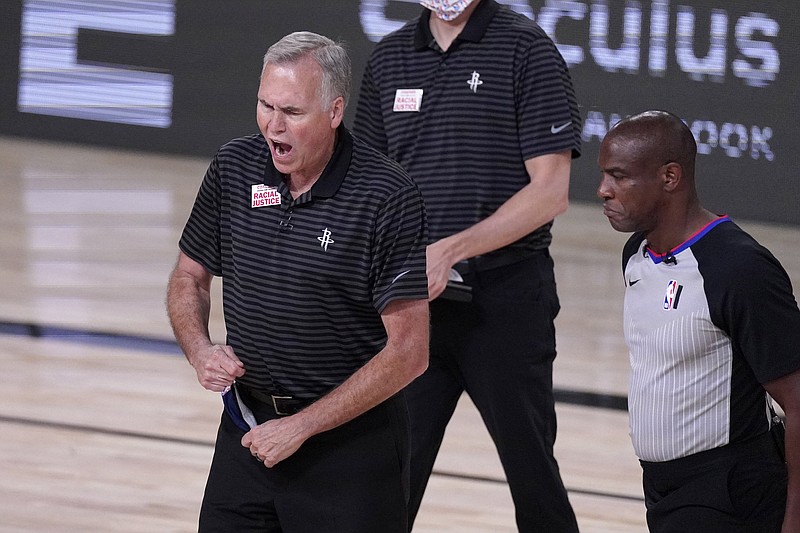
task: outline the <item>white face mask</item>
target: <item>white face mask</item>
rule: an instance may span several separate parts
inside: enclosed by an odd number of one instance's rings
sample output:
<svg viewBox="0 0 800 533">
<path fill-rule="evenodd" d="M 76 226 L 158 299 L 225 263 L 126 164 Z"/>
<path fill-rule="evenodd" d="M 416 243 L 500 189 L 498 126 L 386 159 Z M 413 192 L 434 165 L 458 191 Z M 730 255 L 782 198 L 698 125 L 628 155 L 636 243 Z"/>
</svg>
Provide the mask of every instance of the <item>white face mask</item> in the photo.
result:
<svg viewBox="0 0 800 533">
<path fill-rule="evenodd" d="M 453 20 L 462 14 L 466 9 L 474 0 L 420 0 L 420 4 L 435 13 L 438 18 L 445 21 L 449 21 Z"/>
</svg>

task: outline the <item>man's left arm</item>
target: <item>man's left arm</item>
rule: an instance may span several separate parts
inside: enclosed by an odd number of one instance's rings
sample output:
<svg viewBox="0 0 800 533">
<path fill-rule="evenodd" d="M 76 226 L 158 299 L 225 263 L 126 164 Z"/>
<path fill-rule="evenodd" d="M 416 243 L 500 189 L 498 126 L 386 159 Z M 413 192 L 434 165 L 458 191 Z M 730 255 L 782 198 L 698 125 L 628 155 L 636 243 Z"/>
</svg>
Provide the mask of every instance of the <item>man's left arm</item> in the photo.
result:
<svg viewBox="0 0 800 533">
<path fill-rule="evenodd" d="M 771 397 L 775 399 L 784 411 L 786 428 L 785 437 L 786 460 L 788 472 L 788 485 L 785 517 L 781 533 L 800 533 L 800 370 L 792 373 L 764 384 L 765 388 Z"/>
<path fill-rule="evenodd" d="M 563 152 L 542 155 L 526 160 L 525 165 L 531 181 L 511 197 L 494 213 L 480 222 L 460 232 L 437 241 L 427 247 L 427 272 L 429 283 L 429 299 L 433 300 L 440 295 L 446 285 L 451 267 L 460 261 L 496 250 L 516 241 L 565 212 L 568 206 L 569 181 L 572 153 L 568 150 Z"/>
<path fill-rule="evenodd" d="M 242 445 L 249 448 L 253 454 L 263 458 L 266 466 L 271 467 L 290 456 L 310 437 L 348 422 L 391 397 L 407 385 L 427 368 L 428 360 L 429 319 L 427 300 L 395 300 L 388 304 L 381 315 L 388 337 L 385 347 L 342 384 L 314 403 L 295 415 L 268 421 L 254 428 L 243 437 Z"/>
</svg>

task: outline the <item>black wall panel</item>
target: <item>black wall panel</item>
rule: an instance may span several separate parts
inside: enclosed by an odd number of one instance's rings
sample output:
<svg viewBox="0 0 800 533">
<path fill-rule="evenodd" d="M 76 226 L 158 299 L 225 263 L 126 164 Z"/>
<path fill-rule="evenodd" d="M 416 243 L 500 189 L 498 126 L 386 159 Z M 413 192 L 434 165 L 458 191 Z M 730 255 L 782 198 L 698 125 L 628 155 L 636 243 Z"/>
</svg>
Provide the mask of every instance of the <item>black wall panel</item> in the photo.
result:
<svg viewBox="0 0 800 533">
<path fill-rule="evenodd" d="M 354 63 L 355 93 L 346 119 L 351 120 L 362 67 L 376 39 L 420 11 L 417 2 L 396 0 L 340 0 L 327 2 L 308 0 L 75 0 L 4 0 L 0 6 L 0 134 L 211 157 L 218 146 L 234 136 L 255 132 L 255 99 L 262 56 L 269 45 L 287 33 L 305 28 L 346 42 Z M 650 1 L 576 0 L 503 1 L 536 20 L 555 39 L 571 68 L 584 119 L 584 155 L 575 162 L 571 190 L 573 199 L 593 201 L 598 177 L 596 159 L 599 143 L 609 126 L 625 115 L 652 108 L 665 109 L 680 115 L 694 130 L 701 152 L 698 169 L 701 196 L 707 207 L 742 218 L 800 225 L 800 181 L 796 174 L 798 159 L 791 140 L 797 138 L 800 79 L 800 14 L 794 1 L 662 0 Z"/>
</svg>

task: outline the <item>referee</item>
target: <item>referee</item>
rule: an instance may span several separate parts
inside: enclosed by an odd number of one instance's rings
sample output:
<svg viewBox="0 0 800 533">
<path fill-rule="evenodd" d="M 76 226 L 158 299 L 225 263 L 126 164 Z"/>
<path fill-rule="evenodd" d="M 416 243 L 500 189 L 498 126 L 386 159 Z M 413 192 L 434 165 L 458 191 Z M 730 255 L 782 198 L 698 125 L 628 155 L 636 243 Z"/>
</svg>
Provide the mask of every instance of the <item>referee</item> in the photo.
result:
<svg viewBox="0 0 800 533">
<path fill-rule="evenodd" d="M 311 32 L 289 34 L 271 47 L 265 57 L 258 94 L 257 121 L 261 134 L 232 140 L 220 149 L 209 166 L 180 241 L 180 253 L 168 287 L 168 312 L 176 337 L 204 389 L 224 393 L 225 404 L 200 514 L 199 531 L 250 531 L 296 533 L 405 533 L 408 490 L 408 425 L 406 404 L 401 389 L 426 369 L 428 352 L 428 312 L 425 261 L 426 229 L 422 199 L 414 183 L 398 165 L 351 136 L 341 123 L 350 88 L 350 61 L 341 45 Z M 207 331 L 212 276 L 222 276 L 227 344 L 213 344 Z"/>
<path fill-rule="evenodd" d="M 556 353 L 554 320 L 559 310 L 552 261 L 548 251 L 552 220 L 567 208 L 571 158 L 580 155 L 580 118 L 568 70 L 551 39 L 530 20 L 491 0 L 423 0 L 423 14 L 380 41 L 371 54 L 364 73 L 353 131 L 401 164 L 420 187 L 424 198 L 430 231 L 427 268 L 431 306 L 432 334 L 430 368 L 408 388 L 412 430 L 412 464 L 411 518 L 416 515 L 446 428 L 462 392 L 466 391 L 477 407 L 497 447 L 514 502 L 519 532 L 577 532 L 576 522 L 553 452 L 557 432 L 551 374 Z M 460 292 L 444 291 L 451 277 L 462 284 Z M 463 284 L 471 288 L 472 300 L 465 303 Z M 450 292 L 463 295 L 451 300 Z"/>
<path fill-rule="evenodd" d="M 624 333 L 630 352 L 631 370 L 629 400 L 630 436 L 643 470 L 643 483 L 649 530 L 654 533 L 797 533 L 800 529 L 800 313 L 787 274 L 775 257 L 726 216 L 712 213 L 701 206 L 695 187 L 696 142 L 689 128 L 676 116 L 663 111 L 649 111 L 623 119 L 604 137 L 597 160 L 603 174 L 597 193 L 603 201 L 604 213 L 615 230 L 634 233 L 624 246 L 622 263 L 625 283 Z M 773 397 L 786 413 L 785 441 L 782 424 L 771 410 Z"/>
</svg>

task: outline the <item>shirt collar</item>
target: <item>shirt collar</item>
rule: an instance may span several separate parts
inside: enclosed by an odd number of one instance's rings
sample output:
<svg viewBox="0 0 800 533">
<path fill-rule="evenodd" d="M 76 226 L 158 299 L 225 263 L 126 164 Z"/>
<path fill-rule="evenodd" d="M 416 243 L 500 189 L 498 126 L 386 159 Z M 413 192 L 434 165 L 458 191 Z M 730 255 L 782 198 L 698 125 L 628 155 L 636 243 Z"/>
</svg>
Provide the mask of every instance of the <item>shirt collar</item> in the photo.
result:
<svg viewBox="0 0 800 533">
<path fill-rule="evenodd" d="M 649 248 L 649 244 L 645 239 L 644 244 L 644 250 L 650 257 L 652 261 L 656 264 L 663 262 L 667 263 L 671 262 L 676 264 L 675 255 L 679 254 L 693 245 L 708 233 L 715 227 L 721 223 L 726 222 L 732 222 L 728 215 L 718 215 L 717 217 L 703 226 L 685 241 L 676 247 L 663 254 L 659 254 L 653 251 Z"/>
<path fill-rule="evenodd" d="M 338 190 L 349 168 L 352 155 L 353 143 L 352 135 L 341 123 L 336 132 L 337 138 L 333 153 L 319 178 L 314 184 L 310 191 L 313 197 L 329 198 L 334 196 Z M 278 188 L 280 184 L 284 183 L 284 175 L 276 169 L 270 156 L 267 161 L 264 173 L 264 183 L 269 186 Z"/>
<path fill-rule="evenodd" d="M 492 19 L 499 8 L 499 4 L 494 0 L 477 0 L 479 4 L 472 13 L 464 28 L 454 42 L 461 41 L 479 42 L 485 33 Z M 435 40 L 429 26 L 432 13 L 429 9 L 424 8 L 421 14 L 417 24 L 414 40 L 414 45 L 417 50 L 422 50 L 428 47 Z"/>
</svg>

